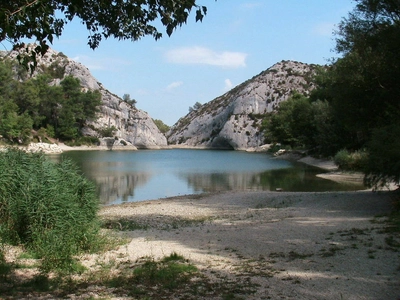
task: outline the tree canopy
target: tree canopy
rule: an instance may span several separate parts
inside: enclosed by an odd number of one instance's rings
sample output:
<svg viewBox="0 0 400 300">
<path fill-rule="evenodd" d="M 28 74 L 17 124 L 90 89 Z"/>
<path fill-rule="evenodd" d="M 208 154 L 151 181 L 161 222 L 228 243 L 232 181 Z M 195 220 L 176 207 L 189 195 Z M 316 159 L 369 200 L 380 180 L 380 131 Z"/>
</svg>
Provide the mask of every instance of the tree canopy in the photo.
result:
<svg viewBox="0 0 400 300">
<path fill-rule="evenodd" d="M 400 2 L 391 0 L 359 0 L 355 10 L 345 19 L 340 23 L 337 33 L 337 52 L 344 54 L 343 58 L 337 60 L 319 82 L 319 96 L 329 100 L 338 119 L 346 127 L 349 142 L 353 141 L 352 147 L 359 147 L 369 140 L 374 129 L 398 120 L 400 108 L 400 88 L 399 84 L 400 74 Z"/>
<path fill-rule="evenodd" d="M 336 33 L 336 51 L 344 56 L 333 61 L 331 65 L 321 69 L 315 80 L 317 87 L 308 99 L 294 95 L 291 99 L 281 104 L 277 112 L 265 120 L 267 137 L 270 141 L 283 143 L 295 147 L 304 147 L 315 150 L 320 154 L 333 156 L 340 153 L 361 153 L 362 167 L 369 185 L 376 186 L 390 182 L 400 183 L 400 158 L 399 154 L 400 132 L 400 0 L 356 0 L 357 4 L 348 17 L 342 20 Z"/>
<path fill-rule="evenodd" d="M 10 62 L 0 62 L 0 135 L 11 142 L 28 143 L 31 134 L 31 130 L 45 130 L 48 136 L 65 140 L 74 140 L 81 136 L 81 130 L 87 120 L 94 120 L 101 104 L 101 94 L 97 91 L 92 91 L 82 92 L 79 80 L 70 76 L 65 77 L 61 82 L 59 86 L 55 85 L 49 85 L 53 79 L 49 74 L 43 74 L 25 81 L 19 81 L 13 78 L 12 65 Z"/>
<path fill-rule="evenodd" d="M 358 0 L 354 11 L 340 23 L 337 33 L 336 51 L 345 55 L 336 62 L 328 72 L 325 84 L 320 87 L 332 105 L 335 117 L 346 128 L 344 133 L 347 137 L 346 147 L 354 149 L 366 148 L 370 156 L 365 170 L 369 184 L 376 185 L 386 181 L 394 181 L 399 183 L 400 173 L 400 164 L 398 152 L 399 135 L 394 134 L 400 132 L 400 0 Z"/>
<path fill-rule="evenodd" d="M 170 36 L 176 28 L 185 24 L 192 9 L 196 10 L 195 20 L 201 22 L 208 9 L 197 4 L 195 0 L 73 0 L 16 0 L 12 1 L 3 1 L 0 5 L 0 42 L 6 40 L 13 44 L 14 48 L 19 49 L 24 47 L 22 38 L 35 39 L 38 45 L 34 50 L 24 57 L 20 57 L 21 62 L 27 67 L 29 62 L 33 62 L 33 69 L 36 65 L 36 55 L 45 53 L 54 38 L 61 36 L 64 25 L 78 17 L 88 30 L 88 45 L 93 49 L 98 47 L 102 39 L 112 37 L 122 40 L 130 40 L 135 41 L 145 36 L 151 36 L 156 40 L 162 37 L 161 29 L 157 28 L 155 24 L 158 19 L 161 23 L 161 28 L 165 28 L 166 33 Z"/>
</svg>

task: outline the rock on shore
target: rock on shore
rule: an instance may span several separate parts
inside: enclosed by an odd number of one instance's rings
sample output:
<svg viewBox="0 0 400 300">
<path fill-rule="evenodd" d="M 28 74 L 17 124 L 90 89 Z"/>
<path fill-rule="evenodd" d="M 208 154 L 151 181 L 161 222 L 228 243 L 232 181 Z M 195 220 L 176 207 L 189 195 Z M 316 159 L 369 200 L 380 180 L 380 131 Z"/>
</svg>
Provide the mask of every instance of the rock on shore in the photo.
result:
<svg viewBox="0 0 400 300">
<path fill-rule="evenodd" d="M 26 149 L 29 152 L 35 153 L 38 152 L 42 152 L 47 154 L 52 153 L 62 153 L 63 151 L 57 144 L 39 143 L 30 143 Z"/>
</svg>

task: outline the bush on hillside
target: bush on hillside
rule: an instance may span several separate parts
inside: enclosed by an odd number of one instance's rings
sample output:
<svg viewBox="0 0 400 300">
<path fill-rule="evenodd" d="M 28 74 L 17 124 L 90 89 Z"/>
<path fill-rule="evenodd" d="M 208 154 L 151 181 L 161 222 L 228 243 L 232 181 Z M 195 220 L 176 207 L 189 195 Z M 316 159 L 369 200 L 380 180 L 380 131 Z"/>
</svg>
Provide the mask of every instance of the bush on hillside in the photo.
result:
<svg viewBox="0 0 400 300">
<path fill-rule="evenodd" d="M 70 160 L 65 160 L 57 164 L 49 160 L 41 153 L 32 154 L 15 149 L 9 149 L 4 152 L 0 152 L 0 217 L 1 221 L 0 228 L 0 237 L 2 242 L 16 245 L 21 244 L 27 249 L 42 258 L 41 270 L 46 272 L 52 270 L 70 270 L 74 264 L 73 256 L 83 251 L 89 250 L 98 243 L 99 225 L 97 217 L 98 205 L 94 184 L 78 173 L 77 167 Z"/>
<path fill-rule="evenodd" d="M 161 133 L 165 134 L 170 128 L 171 127 L 167 125 L 161 120 L 157 119 L 153 119 L 153 121 L 157 127 L 159 129 Z"/>
</svg>

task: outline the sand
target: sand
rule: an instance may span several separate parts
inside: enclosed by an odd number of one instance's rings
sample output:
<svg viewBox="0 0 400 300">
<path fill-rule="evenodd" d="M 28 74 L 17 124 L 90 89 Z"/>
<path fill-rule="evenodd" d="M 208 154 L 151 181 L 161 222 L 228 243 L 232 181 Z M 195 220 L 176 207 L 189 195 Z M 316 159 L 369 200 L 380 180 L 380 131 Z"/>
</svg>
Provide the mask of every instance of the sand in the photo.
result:
<svg viewBox="0 0 400 300">
<path fill-rule="evenodd" d="M 110 257 L 133 260 L 147 256 L 158 259 L 175 252 L 185 257 L 212 280 L 227 278 L 237 281 L 238 285 L 250 282 L 255 285 L 254 294 L 245 295 L 244 299 L 400 299 L 400 269 L 399 248 L 393 248 L 386 241 L 390 236 L 400 243 L 400 237 L 385 233 L 385 217 L 392 209 L 392 192 L 370 192 L 372 191 L 323 193 L 249 192 L 228 192 L 196 196 L 184 196 L 175 198 L 103 207 L 100 213 L 101 218 L 118 220 L 125 219 L 134 220 L 138 225 L 147 226 L 144 230 L 125 231 L 122 235 L 130 241 L 127 245 L 109 253 Z"/>
</svg>

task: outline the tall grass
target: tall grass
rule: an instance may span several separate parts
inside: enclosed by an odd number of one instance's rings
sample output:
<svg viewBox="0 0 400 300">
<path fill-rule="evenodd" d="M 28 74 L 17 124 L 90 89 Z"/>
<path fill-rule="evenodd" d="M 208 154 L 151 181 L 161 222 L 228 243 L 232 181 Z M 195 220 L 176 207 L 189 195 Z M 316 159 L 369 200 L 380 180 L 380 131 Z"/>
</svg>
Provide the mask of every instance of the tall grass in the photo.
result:
<svg viewBox="0 0 400 300">
<path fill-rule="evenodd" d="M 72 269 L 74 265 L 73 256 L 83 251 L 87 251 L 96 244 L 99 236 L 99 223 L 97 218 L 98 202 L 93 184 L 80 174 L 76 166 L 70 160 L 65 160 L 57 164 L 49 160 L 41 153 L 36 154 L 26 153 L 20 150 L 10 148 L 6 151 L 0 153 L 0 237 L 3 243 L 21 244 L 38 256 L 42 258 L 41 270 L 46 272 L 52 270 L 67 270 Z"/>
</svg>

